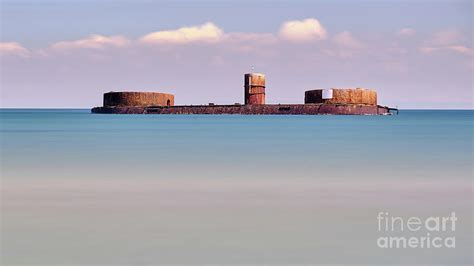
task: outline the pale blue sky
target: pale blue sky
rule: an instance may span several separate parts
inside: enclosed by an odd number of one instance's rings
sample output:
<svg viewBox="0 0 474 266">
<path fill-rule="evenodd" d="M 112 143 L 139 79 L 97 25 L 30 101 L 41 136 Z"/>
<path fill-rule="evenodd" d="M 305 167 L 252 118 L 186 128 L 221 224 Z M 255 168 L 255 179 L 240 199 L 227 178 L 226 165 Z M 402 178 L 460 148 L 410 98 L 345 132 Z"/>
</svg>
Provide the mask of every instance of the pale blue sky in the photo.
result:
<svg viewBox="0 0 474 266">
<path fill-rule="evenodd" d="M 78 38 L 93 32 L 108 35 L 120 34 L 130 37 L 137 37 L 156 30 L 177 28 L 186 25 L 196 25 L 208 21 L 212 21 L 227 31 L 240 31 L 263 32 L 275 31 L 277 27 L 282 21 L 312 17 L 316 18 L 333 31 L 349 30 L 356 33 L 376 32 L 381 33 L 389 33 L 397 30 L 401 27 L 416 27 L 419 32 L 427 33 L 443 28 L 456 28 L 467 32 L 472 29 L 472 6 L 469 1 L 393 1 L 352 1 L 346 0 L 316 1 L 168 1 L 29 1 L 15 0 L 17 1 L 2 1 L 2 41 L 15 40 L 33 47 L 39 47 L 53 41 Z"/>
<path fill-rule="evenodd" d="M 472 108 L 472 1 L 196 1 L 1 1 L 1 42 L 8 44 L 2 55 L 2 107 L 88 107 L 101 104 L 102 93 L 111 90 L 157 90 L 175 93 L 177 104 L 192 104 L 212 102 L 227 103 L 242 101 L 242 75 L 254 65 L 258 71 L 266 73 L 268 81 L 267 98 L 269 102 L 302 102 L 304 90 L 319 87 L 361 86 L 378 89 L 380 103 L 409 108 Z M 236 33 L 257 34 L 253 39 L 230 44 L 226 41 L 209 44 L 195 43 L 168 46 L 154 43 L 154 47 L 137 45 L 138 40 L 149 33 L 203 25 L 211 21 L 226 37 Z M 309 18 L 317 20 L 327 33 L 323 39 L 302 43 L 284 42 L 278 32 L 286 21 L 301 21 Z M 129 44 L 121 46 L 80 49 L 75 46 L 73 51 L 59 53 L 52 48 L 55 43 L 87 39 L 92 33 L 107 37 L 120 36 Z M 269 37 L 271 44 L 262 45 Z"/>
</svg>

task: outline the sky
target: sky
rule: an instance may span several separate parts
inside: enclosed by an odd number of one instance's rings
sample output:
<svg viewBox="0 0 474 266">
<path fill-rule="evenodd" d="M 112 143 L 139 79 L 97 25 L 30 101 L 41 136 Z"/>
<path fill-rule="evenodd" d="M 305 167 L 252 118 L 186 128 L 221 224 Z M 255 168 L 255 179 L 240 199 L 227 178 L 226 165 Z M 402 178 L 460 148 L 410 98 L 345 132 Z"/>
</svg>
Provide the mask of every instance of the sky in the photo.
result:
<svg viewBox="0 0 474 266">
<path fill-rule="evenodd" d="M 102 94 L 109 91 L 157 91 L 175 94 L 175 104 L 230 104 L 243 101 L 243 74 L 251 71 L 266 74 L 266 103 L 304 103 L 304 91 L 317 88 L 365 87 L 377 90 L 379 104 L 394 107 L 414 109 L 473 109 L 473 1 L 341 1 L 77 1 L 1 1 L 0 59 L 1 63 L 1 107 L 62 108 L 88 108 L 102 105 Z"/>
</svg>

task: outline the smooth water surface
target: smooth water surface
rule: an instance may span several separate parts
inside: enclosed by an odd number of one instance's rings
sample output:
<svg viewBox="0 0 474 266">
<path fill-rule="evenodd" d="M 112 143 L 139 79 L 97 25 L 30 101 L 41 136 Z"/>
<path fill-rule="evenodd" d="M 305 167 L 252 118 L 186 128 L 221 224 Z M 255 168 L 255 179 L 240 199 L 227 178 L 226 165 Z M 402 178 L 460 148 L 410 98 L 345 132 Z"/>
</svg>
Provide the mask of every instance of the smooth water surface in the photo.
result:
<svg viewBox="0 0 474 266">
<path fill-rule="evenodd" d="M 365 264 L 421 263 L 472 264 L 472 243 L 473 111 L 420 111 L 402 110 L 398 116 L 292 116 L 188 115 L 113 115 L 91 114 L 89 110 L 64 110 L 2 109 L 0 118 L 2 195 L 1 218 L 2 263 L 6 265 L 154 265 L 158 264 L 203 265 L 228 265 L 360 263 Z M 458 217 L 455 249 L 380 249 L 375 245 L 378 236 L 376 215 L 380 210 L 399 216 L 446 216 L 454 211 Z"/>
</svg>

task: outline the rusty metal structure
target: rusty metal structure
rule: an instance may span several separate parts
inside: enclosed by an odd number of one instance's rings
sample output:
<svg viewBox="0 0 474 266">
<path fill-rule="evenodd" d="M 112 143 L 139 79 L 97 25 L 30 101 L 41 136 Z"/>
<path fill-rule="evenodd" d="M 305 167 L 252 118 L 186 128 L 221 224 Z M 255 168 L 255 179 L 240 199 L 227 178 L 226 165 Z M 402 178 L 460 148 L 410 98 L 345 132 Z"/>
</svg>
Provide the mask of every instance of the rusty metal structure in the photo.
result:
<svg viewBox="0 0 474 266">
<path fill-rule="evenodd" d="M 319 103 L 332 104 L 356 104 L 373 105 L 377 105 L 377 94 L 375 90 L 366 89 L 362 88 L 333 88 L 329 89 L 322 89 L 310 90 L 305 92 L 305 104 Z"/>
<path fill-rule="evenodd" d="M 385 115 L 390 114 L 391 109 L 387 107 L 375 105 L 337 104 L 269 104 L 261 105 L 256 105 L 192 105 L 174 106 L 168 107 L 164 106 L 150 107 L 93 107 L 92 113 L 116 114 L 206 114 L 210 115 L 227 114 L 252 115 Z"/>
<path fill-rule="evenodd" d="M 265 75 L 258 73 L 249 73 L 244 75 L 244 105 L 237 103 L 233 105 L 222 105 L 211 103 L 207 105 L 188 105 L 174 106 L 174 95 L 170 94 L 154 92 L 110 92 L 104 94 L 104 106 L 92 108 L 91 113 L 118 114 L 231 114 L 254 115 L 371 115 L 387 115 L 394 111 L 398 114 L 398 109 L 377 105 L 377 93 L 373 90 L 358 88 L 338 88 L 310 90 L 305 92 L 304 104 L 266 104 L 265 99 Z"/>
<path fill-rule="evenodd" d="M 249 73 L 244 75 L 244 101 L 245 105 L 252 105 L 265 104 L 265 75 L 258 73 Z"/>
<path fill-rule="evenodd" d="M 174 106 L 174 95 L 172 94 L 153 92 L 107 92 L 109 93 L 104 93 L 104 97 L 103 101 L 104 107 L 115 107 L 134 106 L 138 107 L 161 106 Z"/>
</svg>

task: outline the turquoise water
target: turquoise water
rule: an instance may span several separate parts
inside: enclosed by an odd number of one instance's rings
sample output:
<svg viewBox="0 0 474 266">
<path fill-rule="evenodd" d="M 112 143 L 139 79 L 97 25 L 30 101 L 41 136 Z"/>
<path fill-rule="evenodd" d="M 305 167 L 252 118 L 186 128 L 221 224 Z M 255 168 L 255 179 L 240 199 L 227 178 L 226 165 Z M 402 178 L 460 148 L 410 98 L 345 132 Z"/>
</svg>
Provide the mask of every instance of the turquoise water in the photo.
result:
<svg viewBox="0 0 474 266">
<path fill-rule="evenodd" d="M 65 265 L 142 264 L 225 264 L 416 263 L 470 264 L 472 244 L 473 111 L 421 111 L 403 110 L 397 116 L 250 116 L 228 115 L 211 116 L 199 115 L 112 115 L 90 114 L 89 110 L 54 110 L 2 109 L 1 115 L 2 235 L 2 260 L 7 264 Z M 377 214 L 380 210 L 407 216 L 447 215 L 454 210 L 459 218 L 456 250 L 382 250 L 375 247 Z"/>
</svg>

